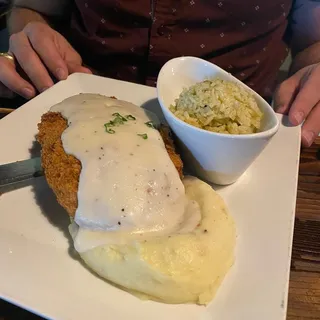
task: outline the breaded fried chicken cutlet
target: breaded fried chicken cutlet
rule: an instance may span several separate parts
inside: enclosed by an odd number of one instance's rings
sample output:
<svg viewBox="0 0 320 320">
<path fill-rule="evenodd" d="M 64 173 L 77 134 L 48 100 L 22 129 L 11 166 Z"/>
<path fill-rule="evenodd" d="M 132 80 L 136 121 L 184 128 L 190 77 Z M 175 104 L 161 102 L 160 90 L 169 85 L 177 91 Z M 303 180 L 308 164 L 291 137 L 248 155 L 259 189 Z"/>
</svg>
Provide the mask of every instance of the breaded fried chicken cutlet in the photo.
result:
<svg viewBox="0 0 320 320">
<path fill-rule="evenodd" d="M 38 125 L 38 131 L 37 139 L 41 146 L 41 159 L 47 182 L 54 192 L 60 205 L 64 208 L 72 218 L 75 214 L 78 203 L 77 198 L 78 185 L 81 168 L 81 162 L 74 156 L 66 153 L 63 147 L 61 137 L 63 133 L 68 126 L 67 120 L 59 112 L 48 112 L 42 116 L 41 121 Z M 181 178 L 183 177 L 183 164 L 179 155 L 176 153 L 174 143 L 171 137 L 170 128 L 164 125 L 160 125 L 159 131 L 165 144 L 167 151 Z"/>
</svg>

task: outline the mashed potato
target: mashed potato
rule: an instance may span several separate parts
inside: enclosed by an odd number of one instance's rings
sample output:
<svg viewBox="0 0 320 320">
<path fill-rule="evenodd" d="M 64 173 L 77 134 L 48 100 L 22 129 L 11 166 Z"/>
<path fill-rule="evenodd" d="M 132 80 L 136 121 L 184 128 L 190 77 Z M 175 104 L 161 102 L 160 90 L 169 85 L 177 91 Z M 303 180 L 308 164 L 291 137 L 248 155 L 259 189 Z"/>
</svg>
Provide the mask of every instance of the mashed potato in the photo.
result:
<svg viewBox="0 0 320 320">
<path fill-rule="evenodd" d="M 248 134 L 258 132 L 261 126 L 262 113 L 259 108 L 251 92 L 234 82 L 217 79 L 212 80 L 208 80 L 198 83 L 183 91 L 170 109 L 178 118 L 192 125 L 206 130 L 220 133 L 239 134 Z"/>
<path fill-rule="evenodd" d="M 221 197 L 207 184 L 195 178 L 187 177 L 184 181 L 187 196 L 192 200 L 196 200 L 199 204 L 201 209 L 201 222 L 193 232 L 162 237 L 141 241 L 134 241 L 128 245 L 104 245 L 80 254 L 85 263 L 100 276 L 114 283 L 128 291 L 142 297 L 167 303 L 189 303 L 206 304 L 211 301 L 224 277 L 234 262 L 234 250 L 236 235 L 234 221 L 227 212 L 226 207 Z"/>
</svg>

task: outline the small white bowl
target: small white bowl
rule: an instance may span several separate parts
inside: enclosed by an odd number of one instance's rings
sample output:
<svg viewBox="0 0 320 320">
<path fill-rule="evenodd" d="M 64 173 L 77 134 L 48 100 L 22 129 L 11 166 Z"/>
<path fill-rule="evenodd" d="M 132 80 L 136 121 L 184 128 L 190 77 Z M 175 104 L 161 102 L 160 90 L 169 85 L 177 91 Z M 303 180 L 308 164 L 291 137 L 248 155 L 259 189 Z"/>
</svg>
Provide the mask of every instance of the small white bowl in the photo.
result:
<svg viewBox="0 0 320 320">
<path fill-rule="evenodd" d="M 158 99 L 165 117 L 165 118 L 179 140 L 182 150 L 182 157 L 196 175 L 209 182 L 222 185 L 226 185 L 234 183 L 247 169 L 266 146 L 270 140 L 276 133 L 279 127 L 279 121 L 272 107 L 260 96 L 240 81 L 222 69 L 215 65 L 202 59 L 191 57 L 181 57 L 170 60 L 164 65 L 159 74 L 157 84 Z M 217 78 L 236 82 L 252 92 L 261 110 L 264 114 L 262 124 L 261 132 L 244 135 L 239 135 L 223 134 L 211 132 L 195 127 L 184 122 L 175 116 L 169 109 L 170 105 L 174 104 L 176 100 L 184 88 L 187 88 L 196 83 L 212 78 Z"/>
</svg>

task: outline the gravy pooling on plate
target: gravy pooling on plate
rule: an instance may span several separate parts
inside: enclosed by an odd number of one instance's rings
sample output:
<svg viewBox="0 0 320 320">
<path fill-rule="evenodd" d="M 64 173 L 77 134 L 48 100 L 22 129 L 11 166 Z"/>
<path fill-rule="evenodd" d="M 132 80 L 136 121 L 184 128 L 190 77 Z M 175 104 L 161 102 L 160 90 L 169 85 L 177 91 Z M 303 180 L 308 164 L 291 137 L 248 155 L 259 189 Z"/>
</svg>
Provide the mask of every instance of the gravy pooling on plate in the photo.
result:
<svg viewBox="0 0 320 320">
<path fill-rule="evenodd" d="M 68 127 L 62 135 L 62 141 L 65 151 L 80 160 L 82 167 L 79 183 L 78 194 L 78 204 L 72 229 L 78 233 L 75 239 L 75 247 L 77 251 L 85 251 L 100 245 L 110 243 L 125 243 L 129 239 L 192 231 L 200 221 L 200 211 L 196 202 L 188 200 L 185 194 L 184 186 L 175 167 L 168 154 L 160 134 L 155 128 L 143 109 L 127 102 L 92 94 L 83 94 L 67 99 L 51 108 L 50 112 L 59 112 L 68 122 Z"/>
</svg>

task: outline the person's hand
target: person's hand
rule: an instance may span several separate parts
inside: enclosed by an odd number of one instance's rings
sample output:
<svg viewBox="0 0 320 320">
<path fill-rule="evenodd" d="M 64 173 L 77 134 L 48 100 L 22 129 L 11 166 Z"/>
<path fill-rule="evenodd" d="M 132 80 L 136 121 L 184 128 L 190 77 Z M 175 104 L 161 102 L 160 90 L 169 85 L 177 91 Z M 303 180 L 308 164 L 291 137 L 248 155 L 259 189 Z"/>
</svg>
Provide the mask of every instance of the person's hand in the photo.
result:
<svg viewBox="0 0 320 320">
<path fill-rule="evenodd" d="M 58 80 L 63 80 L 67 78 L 69 74 L 76 72 L 91 73 L 89 69 L 82 66 L 82 60 L 80 56 L 72 47 L 63 36 L 45 24 L 40 22 L 29 23 L 21 32 L 12 35 L 10 38 L 9 52 L 15 59 L 22 71 L 26 76 L 25 78 L 17 72 L 15 62 L 5 57 L 0 57 L 0 97 L 12 97 L 15 93 L 29 99 L 35 96 L 37 92 L 42 92 L 53 85 L 53 81 L 49 73 L 50 73 Z"/>
<path fill-rule="evenodd" d="M 302 132 L 302 144 L 307 147 L 311 145 L 320 132 L 320 64 L 314 64 L 300 70 L 281 84 L 278 89 L 275 96 L 275 110 L 276 112 L 289 115 L 289 120 L 294 126 L 303 123 Z"/>
</svg>

